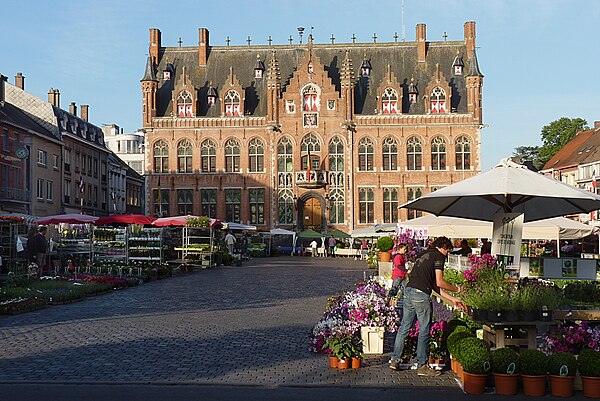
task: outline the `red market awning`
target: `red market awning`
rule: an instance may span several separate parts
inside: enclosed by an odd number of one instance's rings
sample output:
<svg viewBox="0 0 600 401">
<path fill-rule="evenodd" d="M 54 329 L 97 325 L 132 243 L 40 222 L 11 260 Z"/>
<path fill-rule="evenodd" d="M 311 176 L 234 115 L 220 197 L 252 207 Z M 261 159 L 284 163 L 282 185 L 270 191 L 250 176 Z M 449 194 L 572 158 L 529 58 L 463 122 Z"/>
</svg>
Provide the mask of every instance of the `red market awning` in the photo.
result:
<svg viewBox="0 0 600 401">
<path fill-rule="evenodd" d="M 37 218 L 37 223 L 41 225 L 54 224 L 64 223 L 75 224 L 80 224 L 93 223 L 97 221 L 100 217 L 82 214 L 63 214 L 61 215 L 57 215 L 41 217 Z"/>
<path fill-rule="evenodd" d="M 94 225 L 114 225 L 133 224 L 148 225 L 157 219 L 155 217 L 138 214 L 116 214 L 108 216 L 101 217 L 95 221 Z"/>
</svg>

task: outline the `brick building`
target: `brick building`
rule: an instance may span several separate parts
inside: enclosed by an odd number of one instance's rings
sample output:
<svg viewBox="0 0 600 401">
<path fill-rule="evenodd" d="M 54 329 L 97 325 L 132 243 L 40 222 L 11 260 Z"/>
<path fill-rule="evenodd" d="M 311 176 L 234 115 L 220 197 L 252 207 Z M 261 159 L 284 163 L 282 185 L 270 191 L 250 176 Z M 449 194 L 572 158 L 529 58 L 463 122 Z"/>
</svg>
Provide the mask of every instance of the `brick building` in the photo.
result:
<svg viewBox="0 0 600 401">
<path fill-rule="evenodd" d="M 466 22 L 462 41 L 427 42 L 425 24 L 416 25 L 416 42 L 378 42 L 375 34 L 372 43 L 338 43 L 316 44 L 310 35 L 306 43 L 279 45 L 251 45 L 250 37 L 246 46 L 211 46 L 207 28 L 199 28 L 199 45 L 191 47 L 164 47 L 159 29 L 150 29 L 149 55 L 144 76 L 141 81 L 143 102 L 143 125 L 146 135 L 147 206 L 149 214 L 200 214 L 228 221 L 254 224 L 261 228 L 318 229 L 338 228 L 346 231 L 379 223 L 392 223 L 414 217 L 415 212 L 397 208 L 400 204 L 480 172 L 480 131 L 482 127 L 482 75 L 479 70 L 475 50 L 475 22 Z"/>
</svg>

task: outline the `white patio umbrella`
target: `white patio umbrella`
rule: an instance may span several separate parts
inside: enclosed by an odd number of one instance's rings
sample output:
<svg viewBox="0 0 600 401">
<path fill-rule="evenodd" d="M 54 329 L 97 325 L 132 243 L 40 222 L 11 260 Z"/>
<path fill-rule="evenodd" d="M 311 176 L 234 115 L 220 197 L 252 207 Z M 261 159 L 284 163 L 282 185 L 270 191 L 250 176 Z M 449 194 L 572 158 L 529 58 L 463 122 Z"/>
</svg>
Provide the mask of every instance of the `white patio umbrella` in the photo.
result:
<svg viewBox="0 0 600 401">
<path fill-rule="evenodd" d="M 440 216 L 449 216 L 488 221 L 493 221 L 495 214 L 499 212 L 512 213 L 523 213 L 525 222 L 533 221 L 570 214 L 587 213 L 600 209 L 600 196 L 574 187 L 531 171 L 524 166 L 515 163 L 508 159 L 503 159 L 497 166 L 486 172 L 443 188 L 400 206 L 400 207 L 424 211 Z"/>
</svg>

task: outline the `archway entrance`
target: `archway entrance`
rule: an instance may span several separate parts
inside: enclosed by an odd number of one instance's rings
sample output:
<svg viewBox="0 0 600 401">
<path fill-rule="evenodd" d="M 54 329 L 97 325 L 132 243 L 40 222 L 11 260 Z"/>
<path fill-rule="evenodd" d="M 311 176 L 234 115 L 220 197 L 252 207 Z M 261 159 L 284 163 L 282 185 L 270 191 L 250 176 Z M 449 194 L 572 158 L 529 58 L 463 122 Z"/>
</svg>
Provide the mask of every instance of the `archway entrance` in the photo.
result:
<svg viewBox="0 0 600 401">
<path fill-rule="evenodd" d="M 308 199 L 304 202 L 303 210 L 302 214 L 303 228 L 306 229 L 310 228 L 318 232 L 322 231 L 321 230 L 323 221 L 321 201 L 317 198 L 313 197 Z"/>
</svg>

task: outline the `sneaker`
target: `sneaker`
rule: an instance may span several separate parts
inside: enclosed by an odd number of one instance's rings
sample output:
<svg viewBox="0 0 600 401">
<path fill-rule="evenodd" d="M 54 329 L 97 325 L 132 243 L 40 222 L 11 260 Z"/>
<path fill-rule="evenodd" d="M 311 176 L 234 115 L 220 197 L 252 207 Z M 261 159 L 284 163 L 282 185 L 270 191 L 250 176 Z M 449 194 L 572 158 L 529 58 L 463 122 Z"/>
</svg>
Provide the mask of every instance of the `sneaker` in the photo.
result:
<svg viewBox="0 0 600 401">
<path fill-rule="evenodd" d="M 417 375 L 420 376 L 432 377 L 436 377 L 441 375 L 441 372 L 433 369 L 427 365 L 424 365 L 417 368 Z"/>
<path fill-rule="evenodd" d="M 400 366 L 400 362 L 395 360 L 391 360 L 389 365 L 390 369 L 397 370 L 399 370 Z"/>
</svg>

